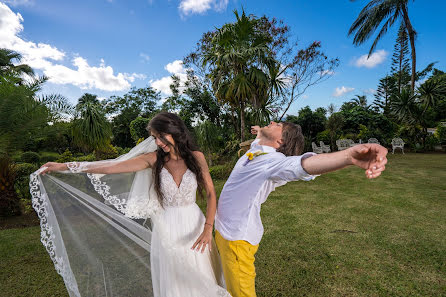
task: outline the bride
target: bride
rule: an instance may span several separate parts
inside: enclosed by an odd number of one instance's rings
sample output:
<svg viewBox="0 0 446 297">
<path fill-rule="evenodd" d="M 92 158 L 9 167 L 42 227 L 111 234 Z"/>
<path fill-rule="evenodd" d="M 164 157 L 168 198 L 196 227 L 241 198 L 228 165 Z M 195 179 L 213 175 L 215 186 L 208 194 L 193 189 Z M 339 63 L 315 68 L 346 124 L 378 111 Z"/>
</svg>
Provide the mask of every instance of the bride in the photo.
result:
<svg viewBox="0 0 446 297">
<path fill-rule="evenodd" d="M 225 289 L 220 260 L 212 236 L 213 224 L 216 211 L 216 194 L 205 158 L 195 145 L 185 125 L 176 114 L 161 112 L 150 121 L 148 129 L 152 135 L 128 153 L 114 160 L 93 162 L 47 163 L 31 176 L 30 184 L 34 207 L 41 219 L 42 241 L 50 255 L 58 272 L 62 275 L 70 296 L 148 296 L 165 297 L 230 296 Z M 206 218 L 195 202 L 197 188 L 200 195 L 205 191 L 207 198 Z"/>
</svg>

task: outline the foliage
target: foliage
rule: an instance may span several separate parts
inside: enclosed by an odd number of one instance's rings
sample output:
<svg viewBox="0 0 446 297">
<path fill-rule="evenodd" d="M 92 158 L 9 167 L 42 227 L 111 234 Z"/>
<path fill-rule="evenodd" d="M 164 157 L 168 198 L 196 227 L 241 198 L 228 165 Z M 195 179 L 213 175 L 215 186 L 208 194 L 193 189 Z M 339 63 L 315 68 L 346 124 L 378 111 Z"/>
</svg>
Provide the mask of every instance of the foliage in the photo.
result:
<svg viewBox="0 0 446 297">
<path fill-rule="evenodd" d="M 22 199 L 31 199 L 29 184 L 30 179 L 29 178 L 30 174 L 36 171 L 39 167 L 37 164 L 33 163 L 22 163 L 16 165 L 16 178 L 14 183 L 14 187 L 19 198 Z"/>
<path fill-rule="evenodd" d="M 50 162 L 54 162 L 60 158 L 60 154 L 59 154 L 55 152 L 40 152 L 40 162 L 43 163 Z"/>
<path fill-rule="evenodd" d="M 29 84 L 16 85 L 7 79 L 9 78 L 0 76 L 0 152 L 10 152 L 22 149 L 26 141 L 33 135 L 38 135 L 42 129 L 47 125 L 46 118 L 47 120 L 48 111 L 44 104 L 34 100 L 35 93 L 40 89 L 40 82 L 36 82 Z"/>
<path fill-rule="evenodd" d="M 124 147 L 133 147 L 136 140 L 133 139 L 129 128 L 129 124 L 138 117 L 151 118 L 156 113 L 158 109 L 157 105 L 160 99 L 160 93 L 149 87 L 144 88 L 133 88 L 127 93 L 122 96 L 112 96 L 103 103 L 106 114 L 113 118 L 111 123 L 113 138 L 112 143 L 117 146 Z"/>
<path fill-rule="evenodd" d="M 35 164 L 40 162 L 40 157 L 38 153 L 30 151 L 22 153 L 21 157 L 21 161 L 27 163 L 31 163 Z"/>
<path fill-rule="evenodd" d="M 149 135 L 147 129 L 150 119 L 148 118 L 139 117 L 134 120 L 130 122 L 130 131 L 132 138 L 133 139 L 135 143 L 141 138 L 146 139 Z"/>
<path fill-rule="evenodd" d="M 213 179 L 227 179 L 232 171 L 234 164 L 230 162 L 222 165 L 217 165 L 209 167 L 209 171 L 212 178 Z"/>
<path fill-rule="evenodd" d="M 399 94 L 403 88 L 407 87 L 411 79 L 410 75 L 411 69 L 408 56 L 409 55 L 408 42 L 408 37 L 406 29 L 402 21 L 400 27 L 398 31 L 398 35 L 394 47 L 394 52 L 392 57 L 392 61 L 391 70 L 392 74 L 395 79 L 395 85 Z"/>
<path fill-rule="evenodd" d="M 57 161 L 57 162 L 61 163 L 70 162 L 74 160 L 74 158 L 70 150 L 67 148 Z"/>
<path fill-rule="evenodd" d="M 290 122 L 297 124 L 301 126 L 303 135 L 305 136 L 306 144 L 306 150 L 311 150 L 311 142 L 316 141 L 316 137 L 318 133 L 324 131 L 325 129 L 326 115 L 325 117 L 326 111 L 324 108 L 317 108 L 314 112 L 307 106 L 299 110 L 297 118 L 296 116 L 289 115 L 285 121 Z"/>
<path fill-rule="evenodd" d="M 322 131 L 317 134 L 316 137 L 316 141 L 319 146 L 319 142 L 322 141 L 326 144 L 330 144 L 331 143 L 330 130 L 327 129 L 327 130 Z"/>
<path fill-rule="evenodd" d="M 10 81 L 12 81 L 17 84 L 20 85 L 24 84 L 24 74 L 31 78 L 34 77 L 34 71 L 29 65 L 25 64 L 19 64 L 23 57 L 19 53 L 12 50 L 7 49 L 3 48 L 0 48 L 0 77 L 8 77 Z"/>
<path fill-rule="evenodd" d="M 95 150 L 94 153 L 95 156 L 97 160 L 104 160 L 113 159 L 117 157 L 118 157 L 118 152 L 116 148 L 113 145 L 109 144 L 107 145 Z"/>
<path fill-rule="evenodd" d="M 366 42 L 380 26 L 382 24 L 381 28 L 370 48 L 368 56 L 370 56 L 375 49 L 379 41 L 386 33 L 389 28 L 398 20 L 402 19 L 402 23 L 404 26 L 404 31 L 406 31 L 409 37 L 411 48 L 412 62 L 411 85 L 412 92 L 415 88 L 416 74 L 416 60 L 415 43 L 416 33 L 410 21 L 408 10 L 408 0 L 382 0 L 378 1 L 371 1 L 363 8 L 355 21 L 354 21 L 349 30 L 348 35 L 354 34 L 353 44 L 360 45 Z"/>
<path fill-rule="evenodd" d="M 0 157 L 0 216 L 12 216 L 20 214 L 20 201 L 18 196 L 14 188 L 14 184 L 16 177 L 17 173 L 15 164 L 11 160 L 7 155 L 1 154 Z"/>
<path fill-rule="evenodd" d="M 218 149 L 222 146 L 223 140 L 220 131 L 221 130 L 218 126 L 208 121 L 204 122 L 199 124 L 194 130 L 198 144 L 207 158 L 208 161 L 211 167 L 212 166 L 213 160 L 212 156 L 220 150 Z"/>
<path fill-rule="evenodd" d="M 445 125 L 439 124 L 437 127 L 437 129 L 435 135 L 438 139 L 441 144 L 446 145 L 446 127 Z"/>
<path fill-rule="evenodd" d="M 79 113 L 79 115 L 73 122 L 73 141 L 85 151 L 95 150 L 105 146 L 110 142 L 110 138 L 112 134 L 110 124 L 107 120 L 96 95 L 84 94 L 79 100 L 76 109 Z"/>
</svg>

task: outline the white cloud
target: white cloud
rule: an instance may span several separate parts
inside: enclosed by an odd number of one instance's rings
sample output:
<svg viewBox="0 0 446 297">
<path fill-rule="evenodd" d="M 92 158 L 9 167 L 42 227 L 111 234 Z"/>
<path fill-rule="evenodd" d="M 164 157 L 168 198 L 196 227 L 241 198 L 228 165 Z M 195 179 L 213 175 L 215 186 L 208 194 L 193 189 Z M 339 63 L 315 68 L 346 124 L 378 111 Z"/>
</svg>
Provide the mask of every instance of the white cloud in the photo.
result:
<svg viewBox="0 0 446 297">
<path fill-rule="evenodd" d="M 142 58 L 144 62 L 149 62 L 150 60 L 150 56 L 144 53 L 140 53 L 140 57 Z"/>
<path fill-rule="evenodd" d="M 351 92 L 354 90 L 355 90 L 355 88 L 347 87 L 344 86 L 340 87 L 336 87 L 336 88 L 333 93 L 332 96 L 337 97 L 339 97 Z"/>
<path fill-rule="evenodd" d="M 5 0 L 1 1 L 9 5 L 14 7 L 21 6 L 30 6 L 34 5 L 34 1 L 32 0 Z"/>
<path fill-rule="evenodd" d="M 170 63 L 169 63 L 164 67 L 171 75 L 162 77 L 163 78 L 153 81 L 148 82 L 152 85 L 150 86 L 159 91 L 164 95 L 168 96 L 172 95 L 172 93 L 170 89 L 170 85 L 172 84 L 172 80 L 171 76 L 172 75 L 176 75 L 180 78 L 180 82 L 185 82 L 187 78 L 186 70 L 183 66 L 183 62 L 180 60 L 176 60 Z"/>
<path fill-rule="evenodd" d="M 376 90 L 372 88 L 368 88 L 370 89 L 366 89 L 365 88 L 364 93 L 371 94 L 372 95 L 376 93 Z"/>
<path fill-rule="evenodd" d="M 304 95 L 303 94 L 301 98 L 303 99 L 305 99 L 309 98 L 309 96 L 305 94 Z"/>
<path fill-rule="evenodd" d="M 213 9 L 216 11 L 222 11 L 226 9 L 228 2 L 228 0 L 181 0 L 178 8 L 183 15 L 198 14 L 202 14 L 211 9 Z"/>
<path fill-rule="evenodd" d="M 354 62 L 355 66 L 360 67 L 372 68 L 384 62 L 388 54 L 385 50 L 380 50 L 375 52 L 369 57 L 369 59 L 367 54 L 363 55 Z"/>
<path fill-rule="evenodd" d="M 15 13 L 6 5 L 0 2 L 0 48 L 7 48 L 16 51 L 22 55 L 22 62 L 30 66 L 35 69 L 41 70 L 45 75 L 49 77 L 49 81 L 56 84 L 71 84 L 82 89 L 89 89 L 94 88 L 106 91 L 122 91 L 130 88 L 130 83 L 137 79 L 143 79 L 144 75 L 133 73 L 134 74 L 119 73 L 115 75 L 112 66 L 106 66 L 105 62 L 102 58 L 99 67 L 90 66 L 85 58 L 78 56 L 74 57 L 71 62 L 74 69 L 61 64 L 66 59 L 66 53 L 51 45 L 43 43 L 35 43 L 31 41 L 23 40 L 19 35 L 24 28 L 22 23 L 24 20 L 20 13 Z"/>
<path fill-rule="evenodd" d="M 326 75 L 333 75 L 335 72 L 331 70 L 322 70 L 324 71 L 320 71 L 320 74 L 321 76 Z"/>
</svg>

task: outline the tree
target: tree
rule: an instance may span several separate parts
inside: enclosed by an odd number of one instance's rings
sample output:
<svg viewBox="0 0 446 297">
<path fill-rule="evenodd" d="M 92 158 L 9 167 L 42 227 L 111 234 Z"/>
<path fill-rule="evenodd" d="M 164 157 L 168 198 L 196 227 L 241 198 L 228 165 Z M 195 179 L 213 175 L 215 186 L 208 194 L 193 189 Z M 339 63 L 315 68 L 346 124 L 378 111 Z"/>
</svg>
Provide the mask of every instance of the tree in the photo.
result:
<svg viewBox="0 0 446 297">
<path fill-rule="evenodd" d="M 356 95 L 355 94 L 356 98 L 353 98 L 349 101 L 355 104 L 360 107 L 365 108 L 363 109 L 368 109 L 367 103 L 367 99 L 366 95 Z"/>
<path fill-rule="evenodd" d="M 32 83 L 34 84 L 25 83 L 18 85 L 6 75 L 6 77 L 0 76 L 0 152 L 8 153 L 22 148 L 28 139 L 39 133 L 47 124 L 48 114 L 48 110 L 45 105 L 35 99 L 35 93 L 40 90 L 40 83 Z"/>
<path fill-rule="evenodd" d="M 407 57 L 409 53 L 408 44 L 408 35 L 403 22 L 402 22 L 399 29 L 396 41 L 394 47 L 394 52 L 392 57 L 392 61 L 391 72 L 395 78 L 398 92 L 400 93 L 402 88 L 406 86 L 410 81 L 410 69 L 409 58 Z"/>
<path fill-rule="evenodd" d="M 138 117 L 143 117 L 150 118 L 158 109 L 157 105 L 160 99 L 160 93 L 156 91 L 151 87 L 144 88 L 133 88 L 127 93 L 122 96 L 112 96 L 103 102 L 105 112 L 111 119 L 113 137 L 112 144 L 122 147 L 134 147 L 134 142 L 129 127 L 130 123 Z"/>
<path fill-rule="evenodd" d="M 96 95 L 88 94 L 84 94 L 78 101 L 76 107 L 77 113 L 76 118 L 73 122 L 73 139 L 75 143 L 85 151 L 103 148 L 109 144 L 112 133 L 110 125 L 105 116 L 105 113 Z"/>
<path fill-rule="evenodd" d="M 394 76 L 388 75 L 387 76 L 381 79 L 380 79 L 376 94 L 375 95 L 375 99 L 373 103 L 378 109 L 382 109 L 384 113 L 384 114 L 388 114 L 390 108 L 392 95 L 396 94 L 397 90 Z"/>
<path fill-rule="evenodd" d="M 29 65 L 25 64 L 18 64 L 22 59 L 21 54 L 11 50 L 3 48 L 0 48 L 0 76 L 4 77 L 8 77 L 13 80 L 19 84 L 23 84 L 23 75 L 27 75 L 34 78 L 34 71 Z"/>
<path fill-rule="evenodd" d="M 305 49 L 301 49 L 296 52 L 297 44 L 295 44 L 285 51 L 281 59 L 281 65 L 284 65 L 281 74 L 288 81 L 288 87 L 286 90 L 286 94 L 280 104 L 285 106 L 280 117 L 277 119 L 280 121 L 294 102 L 305 93 L 308 88 L 324 81 L 333 75 L 335 69 L 339 64 L 338 58 L 330 59 L 320 50 L 322 44 L 316 40 Z"/>
<path fill-rule="evenodd" d="M 416 72 L 416 56 L 415 43 L 416 33 L 411 23 L 408 12 L 408 4 L 409 0 L 372 0 L 363 8 L 357 18 L 350 27 L 348 34 L 349 36 L 354 34 L 353 44 L 360 45 L 364 43 L 369 39 L 382 23 L 383 24 L 369 51 L 369 57 L 375 49 L 380 39 L 385 35 L 387 31 L 400 17 L 409 36 L 411 51 L 412 65 L 411 82 L 411 89 L 415 90 Z"/>
<path fill-rule="evenodd" d="M 210 77 L 212 82 L 212 86 L 218 100 L 228 103 L 239 110 L 240 114 L 240 138 L 243 142 L 245 138 L 245 109 L 250 104 L 257 107 L 259 103 L 266 100 L 268 96 L 268 69 L 274 65 L 274 59 L 271 48 L 267 46 L 273 42 L 273 37 L 262 29 L 262 21 L 254 16 L 247 16 L 243 10 L 241 16 L 237 11 L 233 11 L 237 22 L 226 24 L 216 30 L 212 35 L 210 42 L 206 48 L 203 48 L 202 57 L 202 65 L 210 67 Z"/>
<path fill-rule="evenodd" d="M 287 121 L 290 122 L 295 123 L 301 126 L 303 135 L 305 136 L 306 144 L 307 148 L 310 148 L 311 142 L 315 141 L 317 134 L 325 129 L 326 115 L 326 109 L 322 108 L 318 108 L 313 112 L 309 106 L 305 106 L 304 108 L 300 109 L 297 116 L 291 116 L 291 115 L 287 117 Z"/>
</svg>

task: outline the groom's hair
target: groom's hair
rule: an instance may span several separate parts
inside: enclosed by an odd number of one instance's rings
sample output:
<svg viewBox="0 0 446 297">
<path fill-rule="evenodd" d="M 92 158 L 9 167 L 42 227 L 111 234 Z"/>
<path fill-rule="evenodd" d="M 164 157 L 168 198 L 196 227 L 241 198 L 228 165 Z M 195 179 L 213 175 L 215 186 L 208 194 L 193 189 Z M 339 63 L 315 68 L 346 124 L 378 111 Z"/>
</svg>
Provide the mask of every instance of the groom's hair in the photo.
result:
<svg viewBox="0 0 446 297">
<path fill-rule="evenodd" d="M 301 126 L 293 123 L 287 122 L 283 122 L 282 125 L 283 128 L 282 133 L 282 142 L 281 146 L 276 150 L 282 153 L 287 156 L 294 156 L 301 155 L 303 151 L 304 145 L 304 135 L 303 137 Z"/>
</svg>

